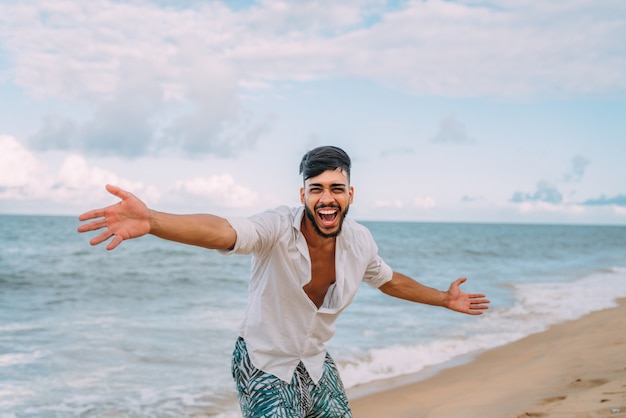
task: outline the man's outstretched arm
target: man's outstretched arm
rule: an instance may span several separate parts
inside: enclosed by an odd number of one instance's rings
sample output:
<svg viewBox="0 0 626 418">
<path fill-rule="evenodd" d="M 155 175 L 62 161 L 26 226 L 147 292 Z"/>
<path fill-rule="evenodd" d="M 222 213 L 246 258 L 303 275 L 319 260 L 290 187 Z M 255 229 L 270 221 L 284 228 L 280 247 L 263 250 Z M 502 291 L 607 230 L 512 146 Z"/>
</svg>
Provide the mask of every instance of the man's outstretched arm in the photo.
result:
<svg viewBox="0 0 626 418">
<path fill-rule="evenodd" d="M 101 233 L 89 241 L 94 246 L 111 239 L 106 248 L 110 250 L 116 248 L 124 240 L 140 237 L 147 234 L 151 234 L 167 240 L 214 249 L 228 249 L 233 247 L 236 241 L 236 233 L 227 220 L 217 216 L 208 214 L 176 215 L 152 210 L 147 207 L 145 203 L 131 193 L 111 185 L 106 185 L 107 190 L 112 194 L 120 198 L 120 202 L 104 208 L 91 210 L 78 216 L 80 221 L 92 221 L 79 226 L 78 232 L 94 231 L 104 229 Z"/>
<path fill-rule="evenodd" d="M 478 315 L 482 314 L 484 310 L 488 309 L 489 300 L 485 298 L 485 294 L 468 294 L 460 290 L 460 285 L 468 279 L 462 278 L 458 279 L 452 283 L 447 291 L 442 291 L 425 286 L 414 280 L 398 272 L 394 272 L 392 280 L 382 285 L 379 289 L 385 294 L 410 301 L 425 304 L 444 307 L 455 311 L 472 315 Z"/>
</svg>

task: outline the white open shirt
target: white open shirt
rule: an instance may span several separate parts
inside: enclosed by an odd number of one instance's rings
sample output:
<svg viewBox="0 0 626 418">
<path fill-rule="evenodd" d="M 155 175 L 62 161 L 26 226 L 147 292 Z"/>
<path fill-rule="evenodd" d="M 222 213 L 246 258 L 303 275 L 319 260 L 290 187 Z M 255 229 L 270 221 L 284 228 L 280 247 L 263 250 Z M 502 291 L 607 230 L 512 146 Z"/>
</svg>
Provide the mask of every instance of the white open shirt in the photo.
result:
<svg viewBox="0 0 626 418">
<path fill-rule="evenodd" d="M 284 206 L 246 218 L 228 218 L 237 235 L 236 243 L 232 251 L 221 251 L 222 254 L 253 254 L 247 308 L 239 332 L 246 342 L 250 359 L 256 368 L 289 382 L 298 364 L 302 361 L 313 381 L 317 383 L 322 375 L 326 351 L 325 344 L 335 333 L 335 322 L 339 315 L 352 301 L 362 280 L 376 289 L 391 279 L 393 271 L 379 256 L 377 245 L 367 228 L 347 218 L 336 241 L 336 282 L 330 286 L 322 306 L 318 309 L 305 293 L 302 287 L 311 280 L 311 263 L 306 241 L 300 230 L 304 207 L 294 208 Z"/>
</svg>

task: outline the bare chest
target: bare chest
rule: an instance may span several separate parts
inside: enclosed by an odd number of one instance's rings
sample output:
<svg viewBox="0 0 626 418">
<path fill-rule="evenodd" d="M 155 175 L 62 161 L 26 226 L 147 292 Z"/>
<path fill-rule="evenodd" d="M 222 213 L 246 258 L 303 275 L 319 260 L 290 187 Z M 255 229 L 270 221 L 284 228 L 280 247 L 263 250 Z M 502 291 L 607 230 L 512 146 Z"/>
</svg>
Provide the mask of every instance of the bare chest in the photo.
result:
<svg viewBox="0 0 626 418">
<path fill-rule="evenodd" d="M 311 281 L 302 287 L 307 295 L 318 308 L 322 305 L 327 292 L 329 288 L 336 280 L 335 273 L 335 258 L 334 247 L 330 250 L 310 250 L 311 268 Z"/>
</svg>

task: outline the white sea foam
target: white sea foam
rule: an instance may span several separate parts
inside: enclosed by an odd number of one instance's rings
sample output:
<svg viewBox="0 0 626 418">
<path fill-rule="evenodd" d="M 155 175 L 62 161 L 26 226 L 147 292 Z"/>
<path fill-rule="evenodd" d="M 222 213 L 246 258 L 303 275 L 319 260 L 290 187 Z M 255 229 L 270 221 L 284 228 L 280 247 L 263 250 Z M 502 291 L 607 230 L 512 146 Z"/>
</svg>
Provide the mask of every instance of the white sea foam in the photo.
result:
<svg viewBox="0 0 626 418">
<path fill-rule="evenodd" d="M 23 331 L 30 331 L 35 329 L 38 328 L 30 324 L 22 323 L 12 323 L 10 324 L 0 324 L 0 333 L 18 332 Z"/>
<path fill-rule="evenodd" d="M 76 229 L 75 218 L 20 217 L 0 218 L 0 249 L 20 248 L 0 261 L 2 289 L 0 305 L 0 337 L 0 405 L 0 418 L 20 416 L 199 416 L 240 417 L 230 370 L 232 348 L 245 306 L 250 267 L 248 258 L 230 257 L 149 237 L 127 243 L 114 253 L 89 248 L 84 236 L 67 233 Z M 625 264 L 626 228 L 608 227 L 369 223 L 384 259 L 392 266 L 431 286 L 444 289 L 457 274 L 471 277 L 463 290 L 486 293 L 493 303 L 487 314 L 476 318 L 397 300 L 365 287 L 337 323 L 337 333 L 327 346 L 341 368 L 347 387 L 415 371 L 421 375 L 470 357 L 473 353 L 510 342 L 563 321 L 612 305 L 614 298 L 625 295 L 626 269 L 601 270 L 610 265 Z M 579 280 L 581 273 L 598 271 Z"/>
<path fill-rule="evenodd" d="M 238 410 L 234 411 L 231 411 L 215 415 L 215 418 L 241 418 L 242 415 L 241 414 Z"/>
<path fill-rule="evenodd" d="M 626 268 L 614 268 L 609 271 L 594 273 L 577 281 L 566 283 L 524 283 L 514 285 L 516 302 L 511 308 L 494 308 L 477 321 L 465 323 L 458 331 L 450 337 L 413 345 L 397 345 L 368 350 L 367 354 L 340 362 L 339 367 L 345 386 L 349 388 L 379 380 L 420 372 L 429 367 L 441 365 L 460 357 L 510 343 L 526 336 L 546 330 L 549 326 L 570 320 L 575 320 L 591 312 L 616 306 L 616 299 L 626 297 Z"/>
<path fill-rule="evenodd" d="M 43 356 L 43 353 L 38 350 L 33 352 L 25 353 L 14 353 L 0 354 L 0 367 L 6 367 L 18 365 L 22 365 L 31 363 L 35 361 L 39 358 Z"/>
</svg>

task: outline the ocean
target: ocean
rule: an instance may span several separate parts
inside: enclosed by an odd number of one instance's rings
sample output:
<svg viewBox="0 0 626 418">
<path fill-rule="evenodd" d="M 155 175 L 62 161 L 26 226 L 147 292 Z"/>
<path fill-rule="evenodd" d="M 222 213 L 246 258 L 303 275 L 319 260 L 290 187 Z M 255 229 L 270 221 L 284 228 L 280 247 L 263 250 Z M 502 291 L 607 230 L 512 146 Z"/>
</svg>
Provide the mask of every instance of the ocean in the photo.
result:
<svg viewBox="0 0 626 418">
<path fill-rule="evenodd" d="M 216 252 L 164 241 L 151 236 L 125 242 L 113 252 L 87 244 L 92 234 L 77 234 L 78 220 L 72 217 L 20 216 L 1 215 L 0 220 L 0 417 L 240 417 L 230 370 L 230 358 L 246 302 L 250 259 L 246 256 L 222 256 Z M 485 293 L 492 303 L 485 316 L 471 316 L 391 298 L 364 284 L 337 324 L 337 333 L 327 347 L 337 362 L 349 394 L 363 393 L 373 386 L 386 388 L 390 379 L 424 377 L 443 367 L 469 360 L 478 353 L 542 331 L 553 324 L 575 319 L 588 313 L 614 306 L 617 298 L 626 297 L 626 226 L 363 222 L 372 231 L 382 256 L 393 268 L 435 288 L 445 289 L 458 277 L 469 278 L 461 288 L 471 293 Z"/>
</svg>

